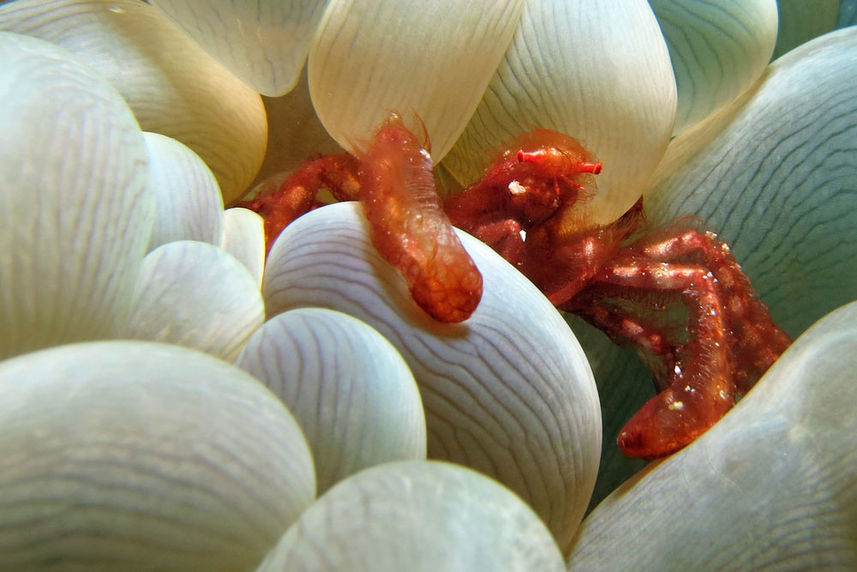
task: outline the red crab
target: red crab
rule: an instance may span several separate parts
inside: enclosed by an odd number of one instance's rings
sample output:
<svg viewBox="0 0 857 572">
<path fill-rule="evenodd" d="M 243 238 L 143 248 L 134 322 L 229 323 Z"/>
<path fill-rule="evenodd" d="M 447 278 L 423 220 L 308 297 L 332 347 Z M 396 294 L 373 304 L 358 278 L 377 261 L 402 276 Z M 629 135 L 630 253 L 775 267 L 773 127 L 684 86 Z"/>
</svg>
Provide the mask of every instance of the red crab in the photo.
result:
<svg viewBox="0 0 857 572">
<path fill-rule="evenodd" d="M 607 333 L 617 343 L 633 345 L 646 360 L 660 392 L 627 422 L 617 441 L 625 455 L 650 459 L 667 455 L 689 444 L 722 417 L 782 353 L 792 340 L 775 325 L 724 241 L 687 223 L 645 235 L 641 200 L 617 221 L 605 226 L 587 224 L 577 207 L 593 193 L 601 165 L 572 137 L 539 128 L 520 136 L 498 156 L 483 178 L 441 205 L 435 190 L 429 153 L 395 115 L 380 128 L 367 148 L 355 155 L 332 155 L 309 161 L 282 183 L 276 193 L 241 204 L 260 213 L 265 219 L 268 247 L 290 221 L 320 204 L 315 197 L 320 189 L 328 188 L 338 200 L 360 200 L 371 224 L 373 245 L 404 274 L 416 302 L 438 320 L 450 322 L 466 320 L 481 297 L 481 277 L 455 235 L 449 222 L 487 243 L 537 285 L 558 309 L 578 314 Z"/>
</svg>

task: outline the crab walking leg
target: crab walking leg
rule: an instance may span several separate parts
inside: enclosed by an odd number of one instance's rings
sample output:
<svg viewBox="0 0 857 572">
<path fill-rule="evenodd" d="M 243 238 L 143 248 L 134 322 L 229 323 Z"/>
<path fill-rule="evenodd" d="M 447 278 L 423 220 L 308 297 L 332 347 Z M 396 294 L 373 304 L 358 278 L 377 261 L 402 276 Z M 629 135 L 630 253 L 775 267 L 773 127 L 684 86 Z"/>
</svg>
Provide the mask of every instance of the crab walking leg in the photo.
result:
<svg viewBox="0 0 857 572">
<path fill-rule="evenodd" d="M 446 215 L 441 208 L 434 181 L 430 155 L 404 125 L 399 117 L 394 115 L 378 131 L 366 149 L 357 153 L 360 164 L 360 199 L 370 225 L 370 239 L 382 256 L 403 274 L 415 303 L 440 322 L 460 322 L 468 318 L 476 308 L 482 296 L 482 277 L 471 258 L 464 249 Z"/>
<path fill-rule="evenodd" d="M 659 360 L 659 366 L 656 370 L 651 363 L 647 363 L 655 379 L 655 385 L 659 391 L 667 388 L 672 380 L 672 375 L 677 364 L 676 348 L 667 335 L 656 327 L 637 316 L 630 315 L 611 307 L 605 303 L 605 298 L 624 297 L 622 292 L 613 293 L 606 289 L 606 285 L 597 289 L 584 290 L 572 299 L 573 304 L 559 309 L 571 312 L 587 321 L 604 332 L 618 345 L 631 345 Z"/>
<path fill-rule="evenodd" d="M 270 250 L 273 243 L 285 227 L 298 217 L 321 205 L 316 198 L 319 191 L 323 188 L 329 189 L 338 200 L 357 200 L 359 189 L 357 160 L 349 154 L 338 154 L 325 156 L 308 161 L 281 183 L 276 191 L 249 201 L 242 202 L 237 205 L 255 211 L 263 217 L 266 240 L 266 252 Z"/>
<path fill-rule="evenodd" d="M 525 248 L 523 268 L 526 275 L 533 281 L 555 306 L 563 310 L 577 313 L 579 308 L 585 309 L 585 304 L 578 303 L 575 297 L 586 287 L 601 268 L 621 253 L 621 243 L 636 229 L 643 219 L 641 199 L 630 210 L 612 224 L 569 232 L 561 215 L 551 217 L 530 231 Z"/>
<path fill-rule="evenodd" d="M 518 267 L 516 263 L 522 258 L 524 250 L 524 241 L 522 237 L 523 229 L 518 221 L 511 219 L 507 219 L 499 221 L 487 223 L 479 228 L 478 238 L 490 247 L 507 261 Z M 463 228 L 458 225 L 453 225 L 459 228 Z"/>
<path fill-rule="evenodd" d="M 655 458 L 667 455 L 689 444 L 721 418 L 736 402 L 736 389 L 733 377 L 734 362 L 719 285 L 713 274 L 700 265 L 670 263 L 639 259 L 638 255 L 630 253 L 604 268 L 595 279 L 604 283 L 646 290 L 666 290 L 681 291 L 690 313 L 688 331 L 690 340 L 678 349 L 678 356 L 671 384 L 647 402 L 628 422 L 620 433 L 618 445 L 627 456 L 643 458 Z"/>
<path fill-rule="evenodd" d="M 692 229 L 677 235 L 660 239 L 647 239 L 639 249 L 645 256 L 666 261 L 695 257 L 714 274 L 720 285 L 728 328 L 738 343 L 733 344 L 736 366 L 734 377 L 739 391 L 745 394 L 779 357 L 792 342 L 789 336 L 774 323 L 765 305 L 758 299 L 752 286 L 732 254 L 728 244 L 721 240 L 713 232 L 702 232 Z"/>
</svg>

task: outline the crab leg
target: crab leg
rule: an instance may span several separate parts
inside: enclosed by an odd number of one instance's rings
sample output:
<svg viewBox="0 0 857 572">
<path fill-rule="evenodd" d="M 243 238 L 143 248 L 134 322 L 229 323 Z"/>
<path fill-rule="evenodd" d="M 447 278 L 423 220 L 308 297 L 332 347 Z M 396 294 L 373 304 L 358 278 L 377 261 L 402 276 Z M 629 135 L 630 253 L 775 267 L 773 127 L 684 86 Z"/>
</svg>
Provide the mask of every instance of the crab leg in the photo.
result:
<svg viewBox="0 0 857 572">
<path fill-rule="evenodd" d="M 746 393 L 791 343 L 791 339 L 773 322 L 766 307 L 757 297 L 749 281 L 732 254 L 728 245 L 711 232 L 700 232 L 692 229 L 677 235 L 663 239 L 647 239 L 639 250 L 649 257 L 666 261 L 694 256 L 713 273 L 720 285 L 726 317 L 726 324 L 734 339 L 741 342 L 732 345 L 736 360 L 735 381 L 740 393 Z"/>
<path fill-rule="evenodd" d="M 678 357 L 670 385 L 647 402 L 628 422 L 620 433 L 618 443 L 623 452 L 632 457 L 649 458 L 661 457 L 681 448 L 694 440 L 723 416 L 735 404 L 736 396 L 730 340 L 718 282 L 713 274 L 700 265 L 654 262 L 629 253 L 603 268 L 595 281 L 644 290 L 667 290 L 680 291 L 690 312 L 689 341 L 678 349 Z"/>
<path fill-rule="evenodd" d="M 323 188 L 329 189 L 338 200 L 356 200 L 359 192 L 359 183 L 357 177 L 358 160 L 347 154 L 325 156 L 306 162 L 280 184 L 275 192 L 236 205 L 252 210 L 263 216 L 266 240 L 266 252 L 270 250 L 273 243 L 283 229 L 298 217 L 321 205 L 316 198 L 319 191 Z"/>
<path fill-rule="evenodd" d="M 605 299 L 614 295 L 600 288 L 596 290 L 585 290 L 573 298 L 574 306 L 568 306 L 560 309 L 576 314 L 604 332 L 618 345 L 632 344 L 645 356 L 652 356 L 658 360 L 657 367 L 648 359 L 649 368 L 656 379 L 655 386 L 661 391 L 669 386 L 676 364 L 676 345 L 670 341 L 669 336 L 638 316 L 631 316 L 605 303 Z"/>
</svg>

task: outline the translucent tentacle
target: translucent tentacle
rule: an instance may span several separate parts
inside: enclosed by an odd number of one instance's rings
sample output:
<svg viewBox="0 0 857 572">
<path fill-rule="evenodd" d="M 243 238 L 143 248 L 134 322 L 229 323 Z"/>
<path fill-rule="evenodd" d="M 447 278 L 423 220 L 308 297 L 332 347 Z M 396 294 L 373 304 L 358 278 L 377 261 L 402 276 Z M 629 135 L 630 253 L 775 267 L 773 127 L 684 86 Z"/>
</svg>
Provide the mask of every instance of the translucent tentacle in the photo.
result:
<svg viewBox="0 0 857 572">
<path fill-rule="evenodd" d="M 438 321 L 459 322 L 468 318 L 479 304 L 482 292 L 482 276 L 463 247 L 441 206 L 436 192 L 430 155 L 396 115 L 382 126 L 366 149 L 358 152 L 360 163 L 361 202 L 369 222 L 372 242 L 385 259 L 401 271 L 417 304 Z"/>
</svg>

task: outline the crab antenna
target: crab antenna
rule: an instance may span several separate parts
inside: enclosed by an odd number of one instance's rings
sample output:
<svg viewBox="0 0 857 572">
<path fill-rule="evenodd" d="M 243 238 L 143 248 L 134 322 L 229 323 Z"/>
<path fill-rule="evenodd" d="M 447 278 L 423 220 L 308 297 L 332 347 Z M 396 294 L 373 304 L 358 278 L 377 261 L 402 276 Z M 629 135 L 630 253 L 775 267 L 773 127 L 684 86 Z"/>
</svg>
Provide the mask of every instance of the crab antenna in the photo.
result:
<svg viewBox="0 0 857 572">
<path fill-rule="evenodd" d="M 539 149 L 535 151 L 529 151 L 519 150 L 517 153 L 517 158 L 518 162 L 528 162 L 537 163 L 541 162 L 546 154 L 545 149 Z"/>
<path fill-rule="evenodd" d="M 584 173 L 599 174 L 602 169 L 602 162 L 593 163 L 587 162 L 583 162 L 578 164 L 576 168 L 576 172 Z"/>
<path fill-rule="evenodd" d="M 550 155 L 550 151 L 543 149 L 539 149 L 534 151 L 530 151 L 518 150 L 517 157 L 518 162 L 522 162 L 539 163 L 545 160 L 546 157 Z M 599 174 L 602 168 L 602 163 L 598 162 L 594 163 L 590 162 L 581 162 L 574 166 L 572 173 L 584 173 Z M 554 152 L 559 151 L 555 148 L 551 148 Z"/>
</svg>

